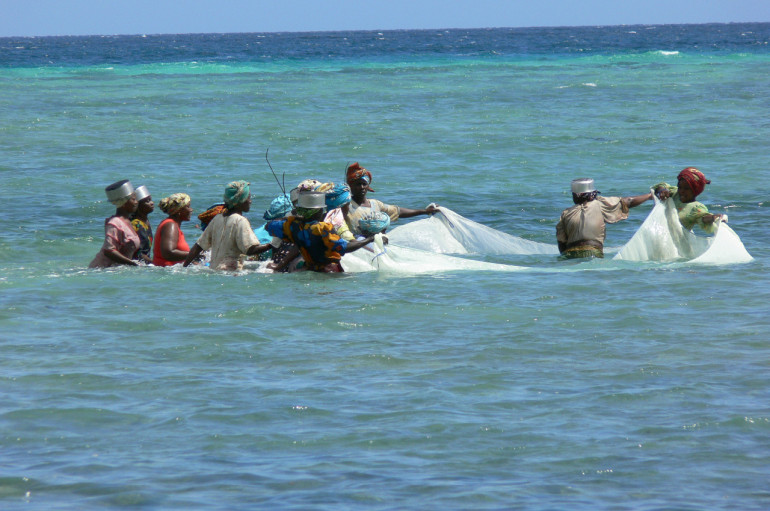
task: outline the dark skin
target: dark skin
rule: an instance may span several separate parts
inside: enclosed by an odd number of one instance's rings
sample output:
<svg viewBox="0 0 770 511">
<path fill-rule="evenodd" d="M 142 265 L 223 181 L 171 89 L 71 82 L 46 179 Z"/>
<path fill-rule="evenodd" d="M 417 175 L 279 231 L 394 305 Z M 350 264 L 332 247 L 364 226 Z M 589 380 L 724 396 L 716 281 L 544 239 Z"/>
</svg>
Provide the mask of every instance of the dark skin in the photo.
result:
<svg viewBox="0 0 770 511">
<path fill-rule="evenodd" d="M 677 184 L 679 197 L 683 203 L 690 203 L 695 201 L 696 196 L 694 192 L 687 181 L 683 179 L 679 179 Z M 655 195 L 661 200 L 667 200 L 671 195 L 669 189 L 665 187 L 660 187 L 655 190 Z M 722 218 L 723 214 L 707 214 L 702 217 L 703 222 L 706 224 L 713 224 L 718 218 Z"/>
<path fill-rule="evenodd" d="M 222 213 L 226 216 L 229 216 L 235 213 L 242 214 L 249 211 L 252 203 L 250 195 L 245 201 L 233 207 L 228 209 L 226 213 Z M 183 266 L 186 267 L 200 256 L 203 251 L 202 247 L 196 243 L 195 243 L 184 260 Z M 246 255 L 250 256 L 259 254 L 272 248 L 271 244 L 257 244 L 252 246 L 247 250 Z"/>
<path fill-rule="evenodd" d="M 124 218 L 130 222 L 130 216 L 138 209 L 138 202 L 136 199 L 134 194 L 132 194 L 126 203 L 116 209 L 115 216 L 119 216 Z M 137 261 L 135 261 L 125 256 L 116 250 L 103 250 L 103 252 L 109 259 L 118 264 L 134 266 L 138 265 Z"/>
<path fill-rule="evenodd" d="M 352 199 L 361 206 L 366 207 L 372 207 L 366 197 L 369 186 L 365 179 L 359 179 L 348 183 L 350 187 Z M 423 215 L 431 215 L 439 212 L 438 207 L 430 206 L 428 208 L 422 209 L 411 209 L 402 207 L 398 208 L 400 209 L 399 218 L 408 218 Z"/>
<path fill-rule="evenodd" d="M 629 209 L 637 206 L 653 198 L 653 194 L 651 193 L 641 195 L 625 197 L 621 198 L 621 202 Z M 573 194 L 573 202 L 576 204 L 583 204 L 595 200 L 595 195 L 588 198 L 582 198 Z M 595 246 L 596 248 L 603 249 L 603 244 L 595 240 L 585 240 L 580 242 L 581 244 Z M 565 242 L 558 241 L 558 248 L 561 254 L 570 247 Z"/>
<path fill-rule="evenodd" d="M 188 205 L 183 208 L 174 214 L 169 216 L 173 221 L 165 224 L 157 234 L 157 238 L 160 242 L 160 252 L 162 257 L 169 261 L 183 261 L 188 256 L 188 252 L 178 248 L 178 242 L 181 222 L 190 220 L 193 211 L 192 206 Z"/>
<path fill-rule="evenodd" d="M 365 246 L 375 240 L 373 235 L 361 240 L 348 241 L 345 253 L 353 252 Z M 284 258 L 284 263 L 280 265 L 276 265 L 268 264 L 268 268 L 275 271 L 279 271 L 293 260 L 300 252 L 298 248 L 293 247 L 288 257 Z M 321 209 L 313 216 L 303 222 L 304 223 L 309 223 L 323 221 L 325 214 L 323 210 Z"/>
<path fill-rule="evenodd" d="M 154 211 L 154 203 L 151 196 L 148 196 L 139 201 L 137 210 L 134 217 L 146 223 L 148 222 L 148 215 Z M 142 260 L 148 264 L 152 262 L 151 258 L 143 253 L 142 255 Z"/>
</svg>

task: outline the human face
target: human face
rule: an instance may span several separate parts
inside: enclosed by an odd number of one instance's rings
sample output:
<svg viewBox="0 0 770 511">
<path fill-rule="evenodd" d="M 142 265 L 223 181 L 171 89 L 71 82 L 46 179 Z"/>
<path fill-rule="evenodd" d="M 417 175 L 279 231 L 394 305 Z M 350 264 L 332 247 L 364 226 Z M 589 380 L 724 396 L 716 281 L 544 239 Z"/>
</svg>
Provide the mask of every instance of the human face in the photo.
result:
<svg viewBox="0 0 770 511">
<path fill-rule="evenodd" d="M 139 213 L 148 214 L 154 211 L 154 202 L 151 196 L 148 196 L 139 201 L 138 208 L 137 212 Z"/>
<path fill-rule="evenodd" d="M 120 209 L 129 214 L 135 213 L 138 207 L 138 202 L 135 194 L 132 194 L 127 201 Z"/>
<path fill-rule="evenodd" d="M 369 184 L 366 179 L 358 179 L 349 184 L 351 190 L 351 194 L 358 204 L 362 201 L 358 199 L 365 199 L 368 190 Z"/>
<path fill-rule="evenodd" d="M 189 203 L 188 205 L 183 208 L 180 213 L 180 215 L 183 221 L 189 221 L 191 217 L 194 210 L 193 209 Z"/>
<path fill-rule="evenodd" d="M 678 192 L 680 199 L 683 203 L 689 203 L 694 201 L 695 195 L 693 191 L 687 181 L 683 179 L 679 179 L 678 184 Z"/>
</svg>

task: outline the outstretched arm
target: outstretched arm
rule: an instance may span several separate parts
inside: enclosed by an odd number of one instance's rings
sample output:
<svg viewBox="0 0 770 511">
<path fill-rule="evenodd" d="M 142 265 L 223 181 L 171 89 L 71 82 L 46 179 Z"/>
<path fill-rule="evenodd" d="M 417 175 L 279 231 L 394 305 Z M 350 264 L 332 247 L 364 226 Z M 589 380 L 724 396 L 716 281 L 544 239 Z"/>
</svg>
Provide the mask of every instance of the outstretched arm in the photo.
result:
<svg viewBox="0 0 770 511">
<path fill-rule="evenodd" d="M 625 197 L 621 198 L 625 205 L 626 204 L 628 208 L 632 208 L 637 206 L 653 198 L 652 192 L 647 194 L 635 196 Z"/>
<path fill-rule="evenodd" d="M 400 207 L 399 210 L 399 218 L 408 218 L 421 215 L 431 215 L 439 212 L 439 209 L 437 205 L 431 204 L 427 208 L 418 210 Z"/>
<path fill-rule="evenodd" d="M 364 239 L 352 241 L 348 242 L 346 248 L 345 253 L 349 253 L 359 249 L 370 243 L 374 240 L 374 236 L 370 236 Z"/>
</svg>

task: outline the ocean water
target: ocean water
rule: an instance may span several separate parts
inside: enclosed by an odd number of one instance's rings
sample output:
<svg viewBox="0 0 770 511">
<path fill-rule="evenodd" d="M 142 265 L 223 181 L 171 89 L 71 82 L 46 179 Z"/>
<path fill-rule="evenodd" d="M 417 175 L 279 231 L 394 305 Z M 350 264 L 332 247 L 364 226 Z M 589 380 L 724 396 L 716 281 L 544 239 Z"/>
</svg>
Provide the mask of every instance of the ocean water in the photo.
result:
<svg viewBox="0 0 770 511">
<path fill-rule="evenodd" d="M 28 38 L 0 39 L 0 503 L 1 509 L 546 509 L 597 510 L 720 509 L 763 510 L 770 507 L 770 304 L 767 187 L 770 170 L 770 24 L 753 24 L 314 33 Z M 744 265 L 705 265 L 559 260 L 555 255 L 478 253 L 461 257 L 523 267 L 524 271 L 371 272 L 328 275 L 219 274 L 199 269 L 122 268 L 96 271 L 85 268 L 103 243 L 103 221 L 112 211 L 103 187 L 123 177 L 148 186 L 156 201 L 174 192 L 190 193 L 196 213 L 219 201 L 226 182 L 242 178 L 252 182 L 254 227 L 279 188 L 264 159 L 269 147 L 270 162 L 289 188 L 306 178 L 339 182 L 347 162 L 358 161 L 373 172 L 376 199 L 418 209 L 434 201 L 474 221 L 525 240 L 552 244 L 559 213 L 571 204 L 569 181 L 592 176 L 604 195 L 637 195 L 689 165 L 699 167 L 712 182 L 700 198 L 713 212 L 724 212 L 754 260 Z M 653 206 L 647 203 L 633 210 L 628 220 L 608 227 L 607 246 L 620 247 L 631 238 Z M 200 233 L 192 222 L 182 225 L 189 241 Z M 164 216 L 158 209 L 150 218 L 155 227 Z"/>
</svg>

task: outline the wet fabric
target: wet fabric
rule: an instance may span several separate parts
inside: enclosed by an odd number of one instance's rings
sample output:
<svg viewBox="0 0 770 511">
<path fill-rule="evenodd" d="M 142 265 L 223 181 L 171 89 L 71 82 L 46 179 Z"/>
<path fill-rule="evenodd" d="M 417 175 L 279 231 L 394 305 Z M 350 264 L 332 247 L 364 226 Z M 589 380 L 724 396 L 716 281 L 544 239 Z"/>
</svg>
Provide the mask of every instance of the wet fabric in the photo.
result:
<svg viewBox="0 0 770 511">
<path fill-rule="evenodd" d="M 136 218 L 131 220 L 131 224 L 138 235 L 140 239 L 140 246 L 135 257 L 138 259 L 142 256 L 151 257 L 151 252 L 153 240 L 153 233 L 150 223 Z"/>
<path fill-rule="evenodd" d="M 285 220 L 270 221 L 267 225 L 267 231 L 272 235 L 296 244 L 308 268 L 315 271 L 324 271 L 325 267 L 331 263 L 339 262 L 347 247 L 347 242 L 337 235 L 332 224 L 325 222 L 304 222 L 293 216 Z"/>
<path fill-rule="evenodd" d="M 238 213 L 233 213 L 227 216 L 219 215 L 212 220 L 196 243 L 204 250 L 211 249 L 210 267 L 213 269 L 233 271 L 242 269 L 246 253 L 252 246 L 260 244 L 247 219 Z"/>
<path fill-rule="evenodd" d="M 115 262 L 105 255 L 104 251 L 116 251 L 129 259 L 133 259 L 139 247 L 141 242 L 139 237 L 128 219 L 120 216 L 113 216 L 105 219 L 105 239 L 101 249 L 96 255 L 89 265 L 89 268 L 104 268 L 120 264 Z"/>
<path fill-rule="evenodd" d="M 715 222 L 716 232 L 714 236 L 699 236 L 684 227 L 681 222 L 674 202 L 670 200 L 662 201 L 655 197 L 655 205 L 645 221 L 630 240 L 619 250 L 614 259 L 637 261 L 658 261 L 665 262 L 686 260 L 690 263 L 701 264 L 731 264 L 748 262 L 753 259 L 744 246 L 737 234 L 725 223 L 718 220 Z"/>
<path fill-rule="evenodd" d="M 556 240 L 568 246 L 587 241 L 593 241 L 603 244 L 606 236 L 605 224 L 618 222 L 627 218 L 629 210 L 627 205 L 623 203 L 621 197 L 597 197 L 595 200 L 581 204 L 577 204 L 563 211 L 556 227 Z"/>
<path fill-rule="evenodd" d="M 694 201 L 687 203 L 682 202 L 678 192 L 678 187 L 669 185 L 666 183 L 658 183 L 653 189 L 663 187 L 667 188 L 671 195 L 670 200 L 672 200 L 677 211 L 680 222 L 687 229 L 691 229 L 697 225 L 700 228 L 707 233 L 711 234 L 715 232 L 716 228 L 715 222 L 709 223 L 704 222 L 703 217 L 710 214 L 708 208 L 700 202 Z"/>
<path fill-rule="evenodd" d="M 176 249 L 187 252 L 190 250 L 189 244 L 187 243 L 183 232 L 181 228 L 181 224 L 170 218 L 167 218 L 159 224 L 157 231 L 158 236 L 153 248 L 153 258 L 152 263 L 156 266 L 171 266 L 183 263 L 183 260 L 173 261 L 166 260 L 161 254 L 162 236 L 162 230 L 167 223 L 172 222 L 177 224 L 178 236 L 176 242 Z"/>
</svg>

